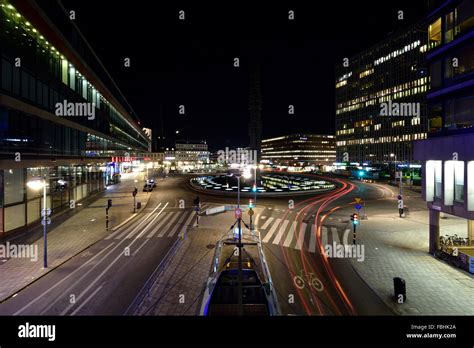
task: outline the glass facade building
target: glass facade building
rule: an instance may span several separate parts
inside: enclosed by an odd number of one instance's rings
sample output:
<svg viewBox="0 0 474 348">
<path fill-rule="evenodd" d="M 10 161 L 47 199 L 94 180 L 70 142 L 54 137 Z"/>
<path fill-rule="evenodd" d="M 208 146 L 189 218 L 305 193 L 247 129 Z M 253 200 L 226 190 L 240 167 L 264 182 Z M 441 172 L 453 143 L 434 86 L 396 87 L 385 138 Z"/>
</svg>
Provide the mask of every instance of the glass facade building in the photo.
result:
<svg viewBox="0 0 474 348">
<path fill-rule="evenodd" d="M 338 64 L 336 68 L 335 94 L 336 98 L 336 141 L 338 162 L 353 162 L 378 164 L 391 162 L 395 159 L 399 162 L 413 162 L 413 141 L 426 138 L 427 126 L 425 97 L 429 84 L 429 76 L 423 60 L 429 46 L 425 25 L 419 24 L 403 31 L 393 34 L 384 41 L 359 54 Z"/>
<path fill-rule="evenodd" d="M 436 2 L 441 6 L 434 7 L 428 17 L 427 29 L 429 46 L 426 59 L 430 69 L 431 88 L 426 97 L 428 108 L 428 139 L 415 143 L 415 158 L 421 161 L 423 168 L 423 181 L 422 192 L 430 213 L 430 252 L 435 253 L 439 248 L 440 224 L 440 214 L 443 213 L 466 219 L 467 225 L 467 236 L 457 230 L 457 234 L 468 239 L 471 246 L 474 242 L 474 67 L 474 2 L 469 0 Z M 474 269 L 468 269 L 474 273 Z"/>
<path fill-rule="evenodd" d="M 281 165 L 290 166 L 303 164 L 306 165 L 332 165 L 336 158 L 335 140 L 335 136 L 331 135 L 297 134 L 293 134 L 262 140 L 262 163 L 271 163 L 275 165 Z"/>
<path fill-rule="evenodd" d="M 108 75 L 94 59 L 94 55 L 82 39 L 68 40 L 71 35 L 77 38 L 82 37 L 74 27 L 65 27 L 66 23 L 70 26 L 70 21 L 57 3 L 48 1 L 47 6 L 52 13 L 48 14 L 35 2 L 0 0 L 0 237 L 39 221 L 41 204 L 38 194 L 27 189 L 26 183 L 33 178 L 44 177 L 48 180 L 48 203 L 54 212 L 69 206 L 70 199 L 77 201 L 104 188 L 116 167 L 110 160 L 114 156 L 132 155 L 138 151 L 148 150 L 149 140 L 139 126 L 136 118 L 128 109 L 126 102 L 110 80 L 101 77 Z M 68 116 L 58 115 L 58 104 L 69 105 L 87 105 L 93 114 Z"/>
</svg>

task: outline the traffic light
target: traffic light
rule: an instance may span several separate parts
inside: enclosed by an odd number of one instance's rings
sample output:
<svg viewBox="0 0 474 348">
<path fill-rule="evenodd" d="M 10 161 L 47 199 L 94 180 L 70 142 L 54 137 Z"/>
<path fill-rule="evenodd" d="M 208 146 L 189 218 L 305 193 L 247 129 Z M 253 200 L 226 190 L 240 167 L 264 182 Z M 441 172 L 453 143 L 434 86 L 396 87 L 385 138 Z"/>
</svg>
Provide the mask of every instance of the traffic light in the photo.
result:
<svg viewBox="0 0 474 348">
<path fill-rule="evenodd" d="M 363 177 L 365 173 L 364 171 L 359 171 L 359 177 Z"/>
<path fill-rule="evenodd" d="M 248 204 L 250 210 L 251 209 L 253 208 L 253 200 L 251 199 L 249 199 L 249 206 Z"/>
<path fill-rule="evenodd" d="M 254 184 L 252 188 L 252 192 L 256 192 L 257 190 L 256 184 Z"/>
<path fill-rule="evenodd" d="M 107 208 L 110 208 L 112 205 L 112 199 L 108 199 L 107 204 Z"/>
<path fill-rule="evenodd" d="M 359 222 L 359 214 L 354 213 L 354 214 L 351 215 L 351 220 L 354 225 L 357 225 Z"/>
<path fill-rule="evenodd" d="M 200 200 L 198 196 L 193 200 L 194 207 L 195 206 L 199 206 L 200 202 Z"/>
<path fill-rule="evenodd" d="M 137 195 L 138 189 L 135 187 L 134 191 L 132 193 L 133 197 L 135 197 Z"/>
</svg>

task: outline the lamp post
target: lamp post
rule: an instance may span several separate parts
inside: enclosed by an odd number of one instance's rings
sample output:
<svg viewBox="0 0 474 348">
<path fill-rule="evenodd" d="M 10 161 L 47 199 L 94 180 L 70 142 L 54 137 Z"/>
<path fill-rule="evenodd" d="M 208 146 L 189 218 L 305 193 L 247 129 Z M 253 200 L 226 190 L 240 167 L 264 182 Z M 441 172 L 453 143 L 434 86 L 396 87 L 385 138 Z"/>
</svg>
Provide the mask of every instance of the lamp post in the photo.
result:
<svg viewBox="0 0 474 348">
<path fill-rule="evenodd" d="M 43 207 L 41 215 L 42 215 L 43 232 L 44 246 L 43 264 L 44 268 L 47 268 L 47 226 L 49 218 L 51 212 L 46 207 L 47 203 L 46 198 L 46 186 L 47 186 L 45 177 L 41 178 L 38 178 L 31 181 L 27 182 L 27 186 L 34 190 L 39 190 L 43 187 Z"/>
<path fill-rule="evenodd" d="M 399 189 L 399 193 L 401 197 L 402 194 L 402 173 L 400 173 L 400 178 Z M 397 163 L 397 158 L 396 154 L 391 153 L 390 156 L 390 157 L 394 157 L 395 161 L 395 172 L 398 173 L 397 166 L 396 161 Z"/>
</svg>

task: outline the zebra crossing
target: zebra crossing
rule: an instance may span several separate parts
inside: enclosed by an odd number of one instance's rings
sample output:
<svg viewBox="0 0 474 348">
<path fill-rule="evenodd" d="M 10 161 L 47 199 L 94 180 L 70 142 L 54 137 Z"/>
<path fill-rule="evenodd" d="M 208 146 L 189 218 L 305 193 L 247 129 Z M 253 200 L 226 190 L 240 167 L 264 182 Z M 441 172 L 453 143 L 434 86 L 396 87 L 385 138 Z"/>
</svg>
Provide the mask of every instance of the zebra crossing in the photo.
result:
<svg viewBox="0 0 474 348">
<path fill-rule="evenodd" d="M 317 251 L 316 242 L 316 225 L 310 223 L 270 217 L 264 216 L 260 216 L 260 220 L 264 221 L 262 225 L 257 227 L 260 232 L 262 238 L 262 242 L 273 245 L 277 245 L 298 250 L 304 250 L 313 253 Z M 337 244 L 349 245 L 349 241 L 350 229 L 344 229 L 342 236 L 342 241 L 339 235 L 337 227 L 332 227 L 322 226 L 321 231 L 321 242 L 323 246 Z"/>
<path fill-rule="evenodd" d="M 138 236 L 145 239 L 156 238 L 168 238 L 177 236 L 195 222 L 196 215 L 194 209 L 171 209 L 165 210 L 163 206 L 162 210 L 157 210 L 153 216 L 149 216 L 144 219 L 135 221 L 125 228 L 120 228 L 108 235 L 104 240 L 109 240 L 130 239 Z"/>
</svg>

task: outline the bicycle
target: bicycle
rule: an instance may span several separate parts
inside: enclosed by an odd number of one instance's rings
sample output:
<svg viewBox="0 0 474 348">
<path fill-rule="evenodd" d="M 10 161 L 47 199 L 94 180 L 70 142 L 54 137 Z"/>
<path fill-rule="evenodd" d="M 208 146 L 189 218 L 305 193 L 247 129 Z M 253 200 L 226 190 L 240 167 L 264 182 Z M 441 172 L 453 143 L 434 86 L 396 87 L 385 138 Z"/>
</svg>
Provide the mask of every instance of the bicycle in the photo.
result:
<svg viewBox="0 0 474 348">
<path fill-rule="evenodd" d="M 322 282 L 316 277 L 315 273 L 311 272 L 307 272 L 303 270 L 300 270 L 300 274 L 293 277 L 293 281 L 295 285 L 298 289 L 304 289 L 307 282 L 309 285 L 309 287 L 315 289 L 315 290 L 320 292 L 324 290 L 324 287 Z"/>
</svg>

